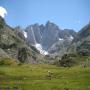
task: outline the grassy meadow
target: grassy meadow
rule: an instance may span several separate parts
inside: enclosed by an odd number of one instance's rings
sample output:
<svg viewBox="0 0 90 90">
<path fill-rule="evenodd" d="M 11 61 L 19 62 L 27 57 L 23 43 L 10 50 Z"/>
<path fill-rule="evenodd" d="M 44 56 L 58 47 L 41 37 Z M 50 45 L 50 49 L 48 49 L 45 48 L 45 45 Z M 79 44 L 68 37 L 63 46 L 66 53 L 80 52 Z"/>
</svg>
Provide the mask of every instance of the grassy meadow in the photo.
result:
<svg viewBox="0 0 90 90">
<path fill-rule="evenodd" d="M 90 68 L 76 67 L 67 68 L 54 66 L 55 65 L 47 65 L 41 64 L 43 65 L 39 65 L 23 64 L 25 65 L 15 66 L 0 66 L 0 90 L 90 90 Z"/>
</svg>

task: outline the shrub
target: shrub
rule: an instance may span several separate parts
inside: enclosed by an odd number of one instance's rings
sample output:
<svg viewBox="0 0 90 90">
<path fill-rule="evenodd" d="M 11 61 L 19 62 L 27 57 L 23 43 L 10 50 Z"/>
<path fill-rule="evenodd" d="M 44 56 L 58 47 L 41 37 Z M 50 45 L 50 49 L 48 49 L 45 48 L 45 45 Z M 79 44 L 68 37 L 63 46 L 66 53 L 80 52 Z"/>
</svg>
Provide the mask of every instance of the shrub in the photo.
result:
<svg viewBox="0 0 90 90">
<path fill-rule="evenodd" d="M 22 47 L 24 48 L 19 49 L 18 54 L 18 58 L 20 61 L 20 62 L 24 63 L 25 61 L 28 57 L 28 52 L 27 48 L 26 48 Z"/>
<path fill-rule="evenodd" d="M 59 60 L 61 66 L 64 66 L 64 67 L 70 67 L 73 66 L 75 64 L 75 60 L 74 57 L 72 57 L 72 55 L 66 54 L 62 56 L 61 60 Z M 74 56 L 74 55 L 73 56 Z"/>
<path fill-rule="evenodd" d="M 79 54 L 83 56 L 88 56 L 89 54 L 89 50 L 85 49 L 81 49 L 83 50 L 78 51 L 78 55 Z"/>
<path fill-rule="evenodd" d="M 0 65 L 9 65 L 16 64 L 16 62 L 10 58 L 1 58 L 0 61 Z"/>
</svg>

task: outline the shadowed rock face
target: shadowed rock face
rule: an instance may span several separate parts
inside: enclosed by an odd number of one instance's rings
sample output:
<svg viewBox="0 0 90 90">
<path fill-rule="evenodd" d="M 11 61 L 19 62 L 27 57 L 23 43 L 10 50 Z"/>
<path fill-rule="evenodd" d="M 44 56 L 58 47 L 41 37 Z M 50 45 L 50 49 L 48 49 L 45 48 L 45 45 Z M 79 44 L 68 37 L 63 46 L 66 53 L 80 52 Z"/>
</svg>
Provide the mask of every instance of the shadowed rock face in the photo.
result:
<svg viewBox="0 0 90 90">
<path fill-rule="evenodd" d="M 8 54 L 2 49 L 0 47 L 0 60 L 2 58 L 6 58 L 4 57 L 9 58 Z"/>
<path fill-rule="evenodd" d="M 42 35 L 42 43 L 43 47 L 47 50 L 56 42 L 58 41 L 59 35 L 59 30 L 58 26 L 54 25 L 56 24 L 50 23 L 49 20 L 46 24 L 45 28 Z"/>
<path fill-rule="evenodd" d="M 79 51 L 85 49 L 90 50 L 90 23 L 88 24 L 79 31 L 76 36 L 72 42 L 72 43 L 69 48 L 69 51 L 73 52 L 72 51 L 74 52 Z"/>
<path fill-rule="evenodd" d="M 26 28 L 27 35 L 28 37 L 27 38 L 31 45 L 32 43 L 32 45 L 35 44 L 37 41 L 37 43 L 41 43 L 42 36 L 41 35 L 40 29 L 38 24 L 33 24 L 35 25 L 31 25 Z"/>
<path fill-rule="evenodd" d="M 66 41 L 67 38 L 70 43 L 74 37 L 75 37 L 76 33 L 74 30 L 68 29 L 63 30 L 59 29 L 59 27 L 55 24 L 49 21 L 46 23 L 46 25 L 41 24 L 43 25 L 36 24 L 28 26 L 25 30 L 27 33 L 27 41 L 32 45 L 39 44 L 43 47 L 41 48 L 47 51 L 48 51 L 52 50 L 50 49 L 51 47 L 55 48 L 57 47 L 53 44 L 59 43 L 57 42 L 62 42 L 62 40 Z M 53 47 L 54 46 L 56 47 Z"/>
</svg>

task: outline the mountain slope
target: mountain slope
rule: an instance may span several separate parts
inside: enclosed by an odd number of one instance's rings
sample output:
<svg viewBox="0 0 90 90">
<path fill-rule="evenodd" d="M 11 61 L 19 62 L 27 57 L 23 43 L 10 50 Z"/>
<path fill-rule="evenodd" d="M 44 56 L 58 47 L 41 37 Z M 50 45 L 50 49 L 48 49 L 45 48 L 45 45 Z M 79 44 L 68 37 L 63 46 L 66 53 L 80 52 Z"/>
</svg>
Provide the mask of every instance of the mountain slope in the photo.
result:
<svg viewBox="0 0 90 90">
<path fill-rule="evenodd" d="M 59 48 L 58 49 L 57 47 L 58 44 L 58 47 L 61 46 L 61 43 L 67 48 L 66 46 L 70 45 L 70 43 L 74 37 L 75 37 L 76 33 L 74 30 L 68 29 L 63 30 L 59 29 L 59 27 L 55 24 L 49 21 L 44 25 L 39 25 L 38 23 L 33 25 L 28 26 L 25 30 L 25 31 L 27 34 L 27 38 L 26 38 L 29 43 L 29 44 L 35 46 L 41 53 L 41 51 L 46 53 L 42 53 L 44 54 L 47 53 L 48 54 L 49 53 L 50 54 L 56 52 L 58 53 L 57 49 L 59 50 Z M 41 48 L 41 49 L 40 51 L 37 47 L 38 44 Z M 53 51 L 54 48 L 54 52 Z M 63 42 L 65 43 L 62 43 Z"/>
<path fill-rule="evenodd" d="M 75 52 L 79 50 L 79 51 L 83 49 L 85 49 L 90 50 L 90 23 L 88 24 L 78 32 L 76 36 L 72 42 L 71 46 L 70 46 L 69 50 L 71 50 L 71 52 Z"/>
<path fill-rule="evenodd" d="M 12 58 L 16 60 L 19 60 L 20 62 L 31 63 L 39 63 L 39 61 L 41 62 L 40 60 L 45 58 L 43 57 L 38 53 L 40 52 L 36 52 L 38 51 L 33 48 L 35 47 L 30 46 L 27 41 L 23 34 L 23 29 L 22 31 L 19 27 L 15 28 L 12 28 L 8 25 L 6 23 L 3 18 L 0 17 L 0 57 L 3 58 L 2 56 L 5 56 L 5 58 L 8 57 Z M 43 63 L 43 60 L 42 61 Z"/>
</svg>

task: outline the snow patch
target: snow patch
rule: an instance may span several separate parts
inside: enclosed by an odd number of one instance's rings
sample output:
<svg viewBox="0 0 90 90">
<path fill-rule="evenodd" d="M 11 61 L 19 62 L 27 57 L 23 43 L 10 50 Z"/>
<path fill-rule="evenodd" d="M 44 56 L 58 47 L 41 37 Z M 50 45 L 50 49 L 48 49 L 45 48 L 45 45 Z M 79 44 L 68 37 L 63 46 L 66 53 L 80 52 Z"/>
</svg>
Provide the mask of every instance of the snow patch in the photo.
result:
<svg viewBox="0 0 90 90">
<path fill-rule="evenodd" d="M 27 32 L 23 31 L 24 37 L 27 38 Z"/>
<path fill-rule="evenodd" d="M 40 51 L 40 54 L 44 55 L 48 55 L 49 53 L 47 51 L 43 50 L 42 45 L 38 43 L 37 43 L 34 45 L 37 49 L 38 50 Z"/>
<path fill-rule="evenodd" d="M 65 39 L 59 38 L 59 42 L 60 41 Z"/>
<path fill-rule="evenodd" d="M 70 39 L 73 40 L 75 38 L 72 36 L 70 36 Z"/>
</svg>

